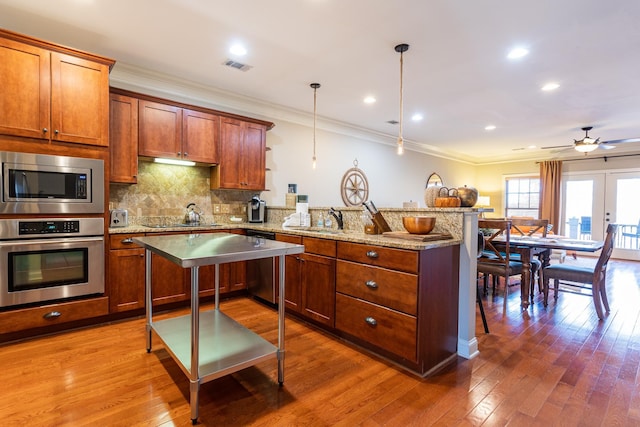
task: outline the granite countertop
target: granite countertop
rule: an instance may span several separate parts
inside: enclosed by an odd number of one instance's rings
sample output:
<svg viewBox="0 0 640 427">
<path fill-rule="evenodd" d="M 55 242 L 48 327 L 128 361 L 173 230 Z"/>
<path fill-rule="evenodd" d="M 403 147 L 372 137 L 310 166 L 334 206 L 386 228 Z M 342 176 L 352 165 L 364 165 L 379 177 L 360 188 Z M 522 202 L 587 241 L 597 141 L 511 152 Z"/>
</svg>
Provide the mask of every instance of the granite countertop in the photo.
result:
<svg viewBox="0 0 640 427">
<path fill-rule="evenodd" d="M 124 227 L 109 227 L 109 234 L 150 233 L 185 232 L 190 232 L 220 230 L 245 229 L 296 235 L 356 243 L 368 244 L 387 247 L 414 250 L 420 250 L 461 244 L 462 240 L 456 238 L 423 242 L 389 237 L 381 235 L 372 235 L 357 231 L 350 230 L 340 231 L 334 228 L 329 230 L 312 227 L 306 229 L 302 228 L 283 228 L 281 224 L 269 223 L 243 223 L 213 224 L 204 224 L 197 226 L 176 225 L 171 226 L 153 227 L 135 224 Z"/>
</svg>

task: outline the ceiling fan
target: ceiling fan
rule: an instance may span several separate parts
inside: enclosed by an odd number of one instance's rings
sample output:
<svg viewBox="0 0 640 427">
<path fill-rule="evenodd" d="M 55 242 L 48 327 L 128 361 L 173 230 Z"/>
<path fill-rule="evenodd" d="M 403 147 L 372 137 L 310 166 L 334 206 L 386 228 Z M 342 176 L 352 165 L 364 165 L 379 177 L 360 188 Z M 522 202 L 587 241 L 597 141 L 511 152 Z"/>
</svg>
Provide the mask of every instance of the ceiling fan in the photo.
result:
<svg viewBox="0 0 640 427">
<path fill-rule="evenodd" d="M 579 140 L 574 140 L 574 144 L 572 145 L 553 146 L 541 147 L 543 149 L 569 148 L 571 147 L 578 151 L 586 154 L 598 148 L 607 149 L 611 149 L 615 148 L 615 144 L 634 142 L 640 142 L 640 138 L 632 138 L 604 141 L 600 141 L 600 138 L 592 138 L 587 133 L 593 129 L 593 127 L 589 126 L 581 128 L 585 133 L 585 136 Z"/>
</svg>

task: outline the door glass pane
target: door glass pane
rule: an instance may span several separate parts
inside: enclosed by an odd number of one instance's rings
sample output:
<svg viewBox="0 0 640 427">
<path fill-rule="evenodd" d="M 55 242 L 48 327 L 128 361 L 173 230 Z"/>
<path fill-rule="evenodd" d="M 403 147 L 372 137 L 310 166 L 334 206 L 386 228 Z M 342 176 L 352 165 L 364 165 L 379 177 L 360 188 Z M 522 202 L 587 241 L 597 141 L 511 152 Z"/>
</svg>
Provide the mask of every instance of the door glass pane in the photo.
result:
<svg viewBox="0 0 640 427">
<path fill-rule="evenodd" d="M 591 239 L 591 224 L 593 197 L 593 181 L 589 180 L 566 181 L 565 224 L 565 229 L 564 234 L 574 239 Z"/>
<path fill-rule="evenodd" d="M 627 249 L 636 249 L 640 248 L 639 242 L 640 238 L 638 226 L 640 226 L 640 199 L 637 195 L 640 187 L 640 178 L 617 178 L 616 195 L 616 223 L 619 224 L 619 228 L 616 247 Z"/>
</svg>

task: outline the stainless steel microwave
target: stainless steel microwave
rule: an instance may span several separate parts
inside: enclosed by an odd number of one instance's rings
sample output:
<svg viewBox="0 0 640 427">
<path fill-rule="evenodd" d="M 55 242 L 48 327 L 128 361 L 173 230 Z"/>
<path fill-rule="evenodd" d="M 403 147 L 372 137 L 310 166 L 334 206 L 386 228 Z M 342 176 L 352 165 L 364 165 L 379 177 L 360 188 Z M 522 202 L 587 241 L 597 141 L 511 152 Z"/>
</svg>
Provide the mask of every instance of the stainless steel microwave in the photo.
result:
<svg viewBox="0 0 640 427">
<path fill-rule="evenodd" d="M 104 213 L 104 160 L 95 159 L 12 152 L 0 152 L 0 162 L 2 166 L 1 187 L 0 214 L 79 214 Z"/>
</svg>

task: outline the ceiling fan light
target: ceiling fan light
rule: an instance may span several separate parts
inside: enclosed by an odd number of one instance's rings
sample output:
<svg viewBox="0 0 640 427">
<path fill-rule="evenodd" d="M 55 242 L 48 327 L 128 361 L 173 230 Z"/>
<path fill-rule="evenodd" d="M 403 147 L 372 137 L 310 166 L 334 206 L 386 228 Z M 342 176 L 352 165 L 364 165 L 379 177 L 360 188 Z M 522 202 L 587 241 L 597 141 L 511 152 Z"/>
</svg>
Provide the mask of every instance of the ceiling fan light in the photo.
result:
<svg viewBox="0 0 640 427">
<path fill-rule="evenodd" d="M 583 141 L 577 141 L 575 145 L 575 150 L 582 153 L 587 153 L 593 151 L 598 148 L 598 145 L 593 143 L 587 143 Z"/>
</svg>

